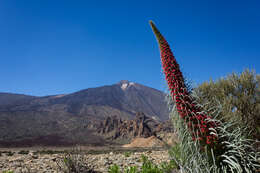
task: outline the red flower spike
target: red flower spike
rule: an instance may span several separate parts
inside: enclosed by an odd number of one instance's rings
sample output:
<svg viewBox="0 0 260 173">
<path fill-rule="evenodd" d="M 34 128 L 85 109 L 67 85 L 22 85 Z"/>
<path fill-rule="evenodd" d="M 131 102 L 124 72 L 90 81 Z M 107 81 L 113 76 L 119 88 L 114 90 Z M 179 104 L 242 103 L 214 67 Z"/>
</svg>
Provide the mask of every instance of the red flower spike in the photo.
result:
<svg viewBox="0 0 260 173">
<path fill-rule="evenodd" d="M 171 50 L 169 45 L 165 39 L 161 34 L 151 20 L 150 24 L 158 42 L 160 49 L 161 61 L 166 81 L 167 81 L 171 96 L 175 103 L 179 114 L 186 122 L 190 131 L 191 131 L 193 140 L 199 140 L 203 144 L 213 146 L 209 144 L 217 141 L 216 136 L 210 134 L 209 127 L 214 129 L 217 125 L 214 123 L 206 121 L 207 119 L 211 119 L 211 117 L 201 112 L 200 107 L 195 104 L 194 99 L 190 96 L 187 88 L 185 84 L 183 76 L 178 64 Z M 196 135 L 197 133 L 197 137 L 195 137 Z"/>
</svg>

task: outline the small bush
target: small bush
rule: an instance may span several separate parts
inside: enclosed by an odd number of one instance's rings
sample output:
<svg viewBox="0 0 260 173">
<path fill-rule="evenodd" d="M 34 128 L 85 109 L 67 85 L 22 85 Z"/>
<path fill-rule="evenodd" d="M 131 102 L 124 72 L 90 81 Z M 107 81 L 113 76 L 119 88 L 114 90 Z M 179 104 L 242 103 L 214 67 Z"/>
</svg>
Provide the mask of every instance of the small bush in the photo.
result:
<svg viewBox="0 0 260 173">
<path fill-rule="evenodd" d="M 14 152 L 9 151 L 5 153 L 7 154 L 5 155 L 10 156 L 12 156 L 16 153 Z"/>
<path fill-rule="evenodd" d="M 132 153 L 128 151 L 126 152 L 124 152 L 124 156 L 126 157 L 130 157 L 130 156 Z"/>
<path fill-rule="evenodd" d="M 148 160 L 148 157 L 144 155 L 140 156 L 142 157 L 143 164 L 141 168 L 141 173 L 163 173 L 161 169 L 156 165 L 151 162 L 153 161 Z"/>
<path fill-rule="evenodd" d="M 3 173 L 14 173 L 14 171 L 10 170 L 6 170 L 6 171 L 1 172 Z"/>
<path fill-rule="evenodd" d="M 136 166 L 132 166 L 127 168 L 126 168 L 124 172 L 127 173 L 137 173 L 137 167 Z"/>
<path fill-rule="evenodd" d="M 111 173 L 120 173 L 120 169 L 118 165 L 114 164 L 115 165 L 110 166 L 108 172 Z"/>
<path fill-rule="evenodd" d="M 59 171 L 63 172 L 64 173 L 97 173 L 85 163 L 84 156 L 81 154 L 66 154 L 62 161 L 61 162 L 57 162 L 58 168 L 59 166 Z"/>
<path fill-rule="evenodd" d="M 247 135 L 252 138 L 251 131 L 254 138 L 260 139 L 260 79 L 260 75 L 257 75 L 253 70 L 251 71 L 247 69 L 240 74 L 234 73 L 228 75 L 224 78 L 215 81 L 211 80 L 209 82 L 205 82 L 198 86 L 195 90 L 199 97 L 198 98 L 199 103 L 204 106 L 205 110 L 210 110 L 215 111 L 212 107 L 215 107 L 221 105 L 221 108 L 219 114 L 220 119 L 225 122 L 236 121 L 239 127 L 244 126 L 247 130 Z M 209 111 L 210 115 L 213 112 Z"/>
<path fill-rule="evenodd" d="M 172 173 L 172 170 L 177 169 L 175 168 L 179 168 L 178 167 L 177 163 L 173 160 L 171 160 L 170 163 L 164 162 L 162 162 L 160 166 L 163 172 L 164 173 Z"/>
<path fill-rule="evenodd" d="M 22 154 L 25 155 L 29 154 L 29 151 L 25 150 L 27 151 L 24 150 L 22 150 L 18 152 L 18 154 Z"/>
<path fill-rule="evenodd" d="M 42 151 L 33 152 L 36 154 L 48 154 L 52 155 L 53 154 L 58 154 L 63 153 L 66 151 L 62 151 L 48 150 L 40 150 Z"/>
</svg>

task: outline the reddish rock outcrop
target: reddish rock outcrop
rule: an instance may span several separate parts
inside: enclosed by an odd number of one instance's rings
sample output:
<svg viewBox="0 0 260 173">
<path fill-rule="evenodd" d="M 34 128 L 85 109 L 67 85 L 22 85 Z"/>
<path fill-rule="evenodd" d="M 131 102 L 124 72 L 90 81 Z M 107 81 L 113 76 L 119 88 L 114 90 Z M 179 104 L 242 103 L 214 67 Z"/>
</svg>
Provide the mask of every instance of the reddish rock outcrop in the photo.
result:
<svg viewBox="0 0 260 173">
<path fill-rule="evenodd" d="M 170 122 L 160 122 L 147 116 L 143 113 L 139 112 L 133 120 L 123 120 L 116 116 L 107 117 L 107 118 L 97 126 L 98 130 L 97 130 L 99 134 L 107 136 L 109 138 L 113 139 L 122 138 L 131 140 L 132 139 L 136 137 L 143 137 L 145 138 L 153 136 L 158 136 L 156 135 L 163 132 L 168 133 L 173 131 L 173 129 Z"/>
</svg>

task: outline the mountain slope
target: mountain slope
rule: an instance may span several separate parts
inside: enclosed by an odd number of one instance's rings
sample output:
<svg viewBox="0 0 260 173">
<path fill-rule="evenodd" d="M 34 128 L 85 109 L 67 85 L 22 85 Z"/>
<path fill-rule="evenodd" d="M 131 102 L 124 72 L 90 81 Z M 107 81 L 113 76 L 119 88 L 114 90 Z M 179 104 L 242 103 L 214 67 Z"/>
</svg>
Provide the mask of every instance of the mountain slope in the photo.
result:
<svg viewBox="0 0 260 173">
<path fill-rule="evenodd" d="M 160 91 L 135 83 L 127 81 L 122 81 L 113 85 L 86 89 L 71 94 L 40 97 L 35 97 L 31 96 L 0 93 L 0 145 L 31 145 L 41 143 L 45 143 L 49 145 L 57 144 L 58 145 L 77 143 L 98 144 L 105 143 L 105 137 L 96 133 L 97 129 L 93 128 L 89 128 L 89 124 L 98 124 L 107 117 L 113 116 L 117 116 L 123 119 L 134 119 L 136 112 L 142 112 L 149 117 L 162 121 L 168 120 L 168 108 L 164 100 L 165 94 Z"/>
<path fill-rule="evenodd" d="M 27 95 L 19 94 L 5 93 L 1 93 L 0 91 L 0 106 L 12 105 L 23 104 L 26 102 L 28 102 L 37 97 Z"/>
</svg>

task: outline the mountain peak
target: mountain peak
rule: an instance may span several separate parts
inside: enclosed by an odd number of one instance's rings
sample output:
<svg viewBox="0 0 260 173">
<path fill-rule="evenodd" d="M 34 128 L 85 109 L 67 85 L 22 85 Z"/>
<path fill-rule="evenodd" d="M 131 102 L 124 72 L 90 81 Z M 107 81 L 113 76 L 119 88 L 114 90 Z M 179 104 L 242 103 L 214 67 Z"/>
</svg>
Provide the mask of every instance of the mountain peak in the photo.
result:
<svg viewBox="0 0 260 173">
<path fill-rule="evenodd" d="M 121 80 L 119 83 L 120 87 L 121 85 L 122 90 L 126 90 L 129 86 L 136 84 L 133 82 L 131 82 L 127 80 Z"/>
<path fill-rule="evenodd" d="M 119 84 L 125 84 L 125 83 L 129 84 L 131 82 L 127 80 L 121 80 L 120 79 Z"/>
</svg>

